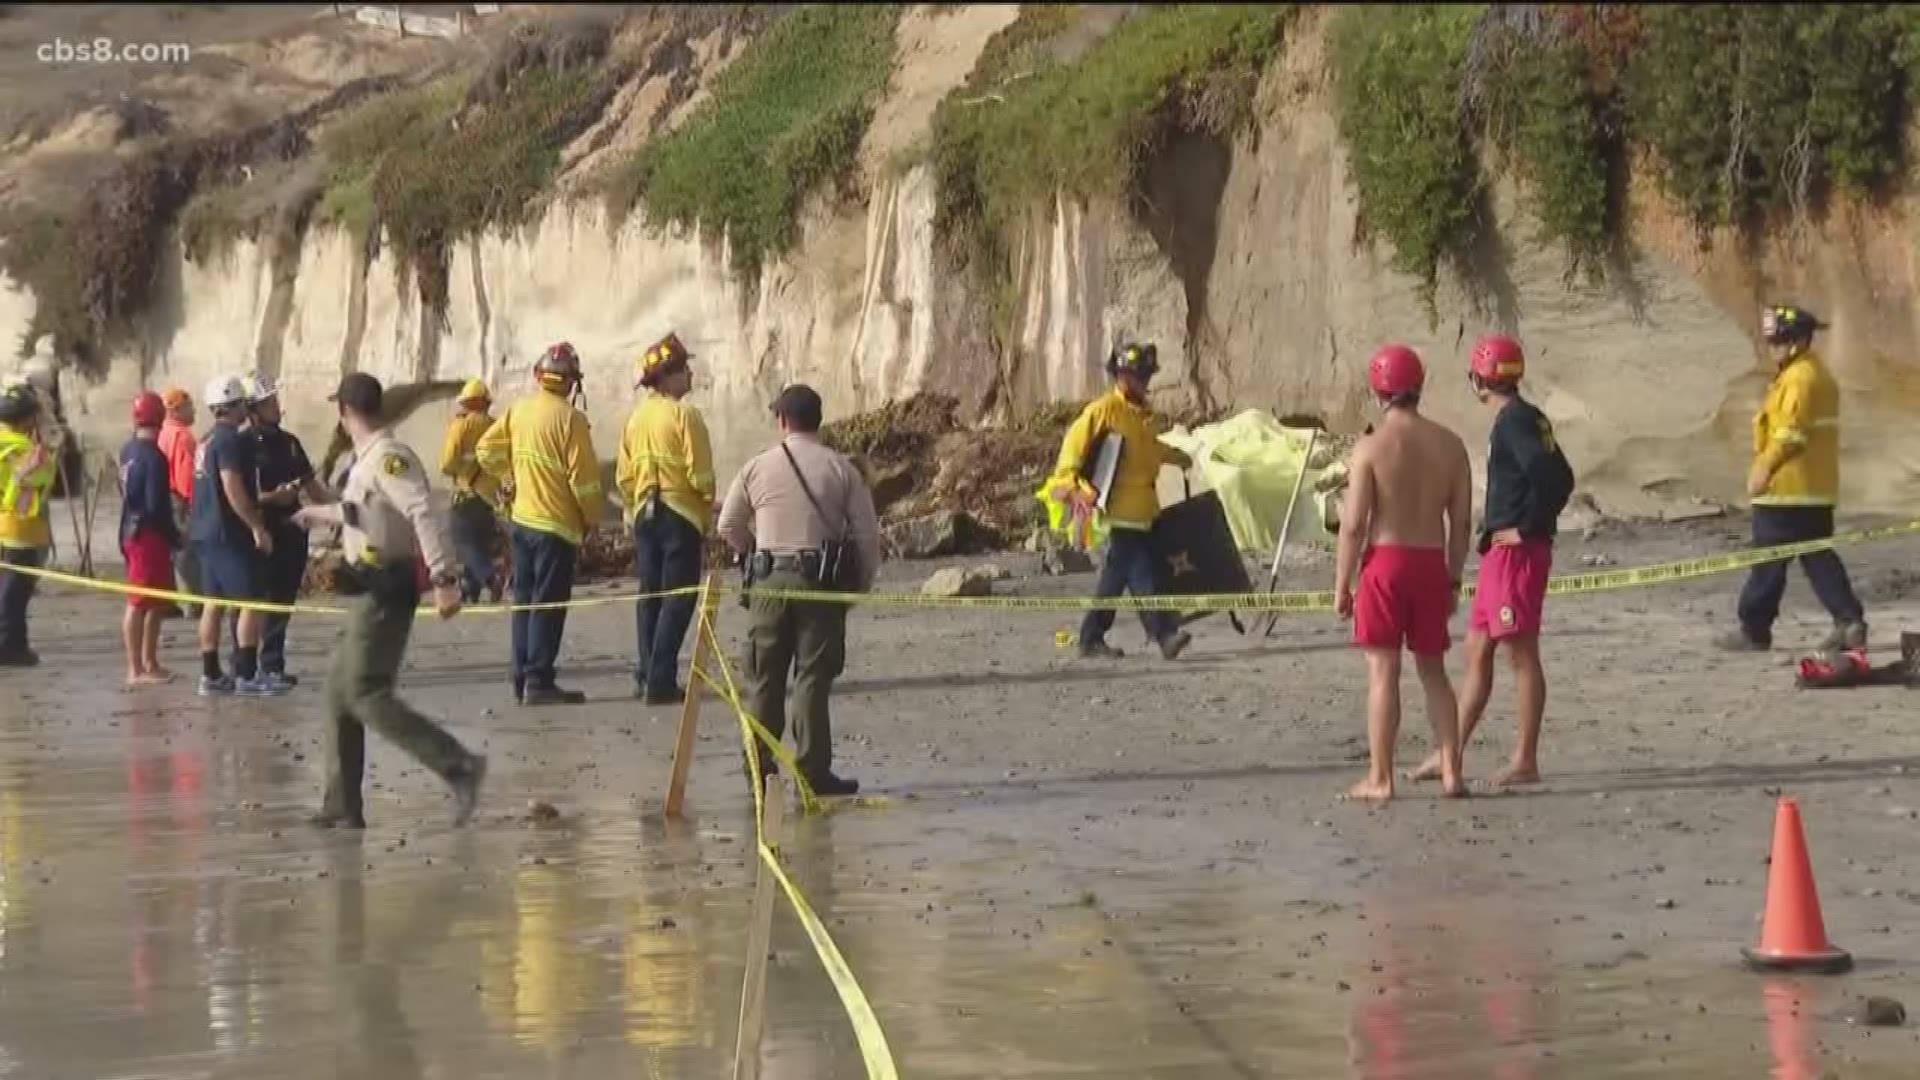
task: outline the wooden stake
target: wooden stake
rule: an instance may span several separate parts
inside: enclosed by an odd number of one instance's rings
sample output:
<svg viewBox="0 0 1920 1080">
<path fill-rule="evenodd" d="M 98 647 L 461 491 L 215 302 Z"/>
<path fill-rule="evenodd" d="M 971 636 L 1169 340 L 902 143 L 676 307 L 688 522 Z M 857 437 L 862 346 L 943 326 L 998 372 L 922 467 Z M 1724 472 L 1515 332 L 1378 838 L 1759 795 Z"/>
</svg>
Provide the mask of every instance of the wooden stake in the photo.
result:
<svg viewBox="0 0 1920 1080">
<path fill-rule="evenodd" d="M 682 710 L 665 809 L 666 817 L 677 817 L 681 815 L 687 779 L 691 765 L 698 719 L 705 687 L 703 678 L 693 675 L 694 671 L 707 672 L 713 647 L 713 624 L 719 596 L 718 572 L 708 571 L 699 596 L 699 612 L 695 624 L 695 640 Z"/>
<path fill-rule="evenodd" d="M 1268 593 L 1274 592 L 1278 582 L 1283 554 L 1285 550 L 1292 521 L 1308 470 L 1308 465 L 1317 446 L 1319 428 L 1311 431 L 1308 448 L 1297 473 L 1273 558 L 1267 588 Z M 1279 611 L 1266 612 L 1262 636 L 1270 637 L 1279 619 Z"/>
<path fill-rule="evenodd" d="M 772 870 L 756 851 L 757 873 L 737 1034 L 733 1080 L 758 1080 L 764 1023 L 767 968 L 776 884 Z M 784 779 L 777 774 L 765 777 L 764 816 L 760 824 L 760 839 L 777 854 L 787 798 Z"/>
<path fill-rule="evenodd" d="M 91 485 L 88 491 L 84 513 L 85 543 L 82 557 L 87 569 L 88 576 L 92 576 L 92 540 L 94 536 L 99 502 L 106 486 L 103 475 L 110 472 L 117 484 L 118 473 L 109 462 L 101 461 L 101 468 L 88 479 Z"/>
<path fill-rule="evenodd" d="M 83 541 L 79 517 L 79 508 L 76 504 L 77 495 L 73 485 L 72 470 L 63 444 L 60 452 L 59 465 L 69 513 L 70 522 L 75 542 L 75 550 L 77 561 L 76 572 L 83 576 L 90 576 L 89 559 L 89 546 Z"/>
</svg>

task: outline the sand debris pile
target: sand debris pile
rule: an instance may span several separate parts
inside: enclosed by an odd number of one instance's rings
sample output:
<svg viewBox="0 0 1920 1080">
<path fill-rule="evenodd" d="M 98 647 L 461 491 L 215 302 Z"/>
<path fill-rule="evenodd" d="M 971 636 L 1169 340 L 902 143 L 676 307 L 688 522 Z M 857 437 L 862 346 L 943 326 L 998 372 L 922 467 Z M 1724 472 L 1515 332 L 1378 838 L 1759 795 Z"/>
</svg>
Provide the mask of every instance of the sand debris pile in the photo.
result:
<svg viewBox="0 0 1920 1080">
<path fill-rule="evenodd" d="M 1044 521 L 1035 493 L 1052 468 L 1061 438 L 1078 406 L 1053 408 L 1006 429 L 973 429 L 962 423 L 956 398 L 939 394 L 920 394 L 826 426 L 822 433 L 825 442 L 855 459 L 870 483 L 883 526 L 894 538 L 922 532 L 952 533 L 956 530 L 902 530 L 899 525 L 937 517 L 958 525 L 958 538 L 937 554 L 958 554 L 1000 548 L 1025 538 Z"/>
</svg>

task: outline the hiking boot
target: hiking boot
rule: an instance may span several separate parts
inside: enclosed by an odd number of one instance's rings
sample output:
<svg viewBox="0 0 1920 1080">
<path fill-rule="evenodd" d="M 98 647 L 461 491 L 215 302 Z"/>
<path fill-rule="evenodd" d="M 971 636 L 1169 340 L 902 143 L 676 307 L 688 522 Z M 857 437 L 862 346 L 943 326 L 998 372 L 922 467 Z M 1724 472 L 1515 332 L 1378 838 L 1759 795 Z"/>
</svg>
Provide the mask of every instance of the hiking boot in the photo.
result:
<svg viewBox="0 0 1920 1080">
<path fill-rule="evenodd" d="M 520 702 L 523 706 L 530 707 L 553 705 L 573 705 L 584 704 L 587 699 L 583 692 L 552 687 L 527 687 L 521 695 Z"/>
<path fill-rule="evenodd" d="M 1732 652 L 1766 652 L 1772 648 L 1771 638 L 1757 638 L 1742 629 L 1725 633 L 1715 639 L 1714 643 L 1717 648 Z"/>
<path fill-rule="evenodd" d="M 1158 643 L 1162 657 L 1169 661 L 1177 659 L 1192 641 L 1191 635 L 1184 631 L 1178 631 L 1162 639 Z"/>
<path fill-rule="evenodd" d="M 470 819 L 475 809 L 481 786 L 487 771 L 487 757 L 480 755 L 470 755 L 465 769 L 448 780 L 456 802 L 456 810 L 453 824 L 456 828 L 464 826 Z"/>
<path fill-rule="evenodd" d="M 339 829 L 344 830 L 365 830 L 366 823 L 362 814 L 323 810 L 308 819 L 308 824 L 313 828 L 325 830 Z"/>
<path fill-rule="evenodd" d="M 860 786 L 858 780 L 841 777 L 829 771 L 816 778 L 808 777 L 808 785 L 816 797 L 848 797 L 858 794 Z"/>
<path fill-rule="evenodd" d="M 1083 642 L 1079 648 L 1079 656 L 1083 659 L 1093 659 L 1116 660 L 1124 657 L 1123 651 L 1112 646 L 1103 641 Z"/>
<path fill-rule="evenodd" d="M 1867 644 L 1868 628 L 1864 620 L 1851 622 L 1837 622 L 1834 628 L 1822 642 L 1819 648 L 1824 652 L 1840 652 L 1865 649 Z"/>
<path fill-rule="evenodd" d="M 677 704 L 684 702 L 686 695 L 684 689 L 677 687 L 672 687 L 665 690 L 642 689 L 636 689 L 635 696 L 648 706 L 659 706 Z"/>
<path fill-rule="evenodd" d="M 199 681 L 198 694 L 202 697 L 218 697 L 231 696 L 235 693 L 236 685 L 235 680 L 227 676 L 211 677 L 203 675 Z"/>
</svg>

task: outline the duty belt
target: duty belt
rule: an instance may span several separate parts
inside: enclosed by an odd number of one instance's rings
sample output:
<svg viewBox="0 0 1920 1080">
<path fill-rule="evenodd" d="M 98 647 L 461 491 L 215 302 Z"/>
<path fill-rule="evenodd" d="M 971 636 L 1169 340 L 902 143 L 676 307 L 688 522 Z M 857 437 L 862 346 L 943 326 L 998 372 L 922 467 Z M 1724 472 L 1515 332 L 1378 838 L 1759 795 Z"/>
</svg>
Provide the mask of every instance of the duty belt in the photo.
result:
<svg viewBox="0 0 1920 1080">
<path fill-rule="evenodd" d="M 821 565 L 821 553 L 817 550 L 807 550 L 799 552 L 782 554 L 757 551 L 748 557 L 749 577 L 754 580 L 764 579 L 768 574 L 777 571 L 796 571 L 810 577 L 816 575 Z"/>
</svg>

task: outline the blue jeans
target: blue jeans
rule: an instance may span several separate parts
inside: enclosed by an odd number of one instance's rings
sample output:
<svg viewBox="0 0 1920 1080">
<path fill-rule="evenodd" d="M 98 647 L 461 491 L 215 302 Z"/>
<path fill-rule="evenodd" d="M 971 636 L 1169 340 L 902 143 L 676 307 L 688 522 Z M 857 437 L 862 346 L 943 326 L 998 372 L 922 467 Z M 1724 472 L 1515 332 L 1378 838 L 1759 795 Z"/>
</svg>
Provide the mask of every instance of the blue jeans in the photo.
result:
<svg viewBox="0 0 1920 1080">
<path fill-rule="evenodd" d="M 516 605 L 562 603 L 570 600 L 579 548 L 561 537 L 516 525 L 510 529 L 514 576 L 513 601 Z M 515 690 L 555 688 L 555 669 L 567 615 L 565 608 L 545 611 L 515 611 L 512 616 L 512 674 Z"/>
<path fill-rule="evenodd" d="M 635 572 L 641 592 L 657 592 L 697 585 L 702 568 L 703 538 L 693 524 L 662 504 L 651 521 L 634 520 Z M 642 599 L 636 603 L 637 660 L 634 679 L 639 690 L 665 694 L 677 686 L 677 659 L 694 613 L 696 597 L 688 595 L 669 598 Z"/>
<path fill-rule="evenodd" d="M 1115 528 L 1110 531 L 1107 550 L 1095 591 L 1097 598 L 1114 597 L 1130 591 L 1135 596 L 1153 596 L 1159 589 L 1159 565 L 1148 531 Z M 1110 609 L 1088 611 L 1083 620 L 1079 639 L 1082 647 L 1103 642 L 1114 621 L 1115 612 Z M 1149 637 L 1156 642 L 1164 641 L 1177 631 L 1177 621 L 1170 611 L 1141 611 L 1139 615 Z"/>
<path fill-rule="evenodd" d="M 1834 512 L 1832 507 L 1786 507 L 1758 506 L 1752 511 L 1752 536 L 1755 546 L 1766 546 L 1828 538 L 1834 534 Z M 1771 628 L 1778 615 L 1791 559 L 1753 566 L 1739 599 L 1738 617 L 1746 634 L 1755 641 L 1771 641 Z M 1800 561 L 1819 600 L 1837 623 L 1863 622 L 1863 609 L 1853 590 L 1845 567 L 1836 551 L 1830 549 L 1801 556 Z"/>
<path fill-rule="evenodd" d="M 477 602 L 494 577 L 493 559 L 497 532 L 497 521 L 492 507 L 483 499 L 476 497 L 458 497 L 453 503 L 450 518 L 452 543 L 461 566 L 463 601 L 469 603 Z"/>
<path fill-rule="evenodd" d="M 29 650 L 27 611 L 39 579 L 33 575 L 9 572 L 0 569 L 0 656 L 16 656 L 24 654 Z M 47 550 L 40 548 L 0 547 L 0 567 L 14 565 L 37 568 L 45 565 Z"/>
</svg>

